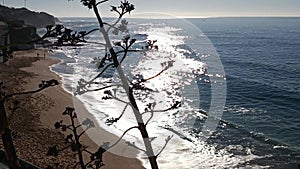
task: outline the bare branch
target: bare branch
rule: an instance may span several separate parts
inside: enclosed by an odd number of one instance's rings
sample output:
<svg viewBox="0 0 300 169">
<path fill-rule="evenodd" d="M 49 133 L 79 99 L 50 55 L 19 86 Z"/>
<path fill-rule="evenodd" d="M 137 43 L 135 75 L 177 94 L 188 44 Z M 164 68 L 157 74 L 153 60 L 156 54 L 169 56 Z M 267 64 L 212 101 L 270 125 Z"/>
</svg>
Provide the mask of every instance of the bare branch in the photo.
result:
<svg viewBox="0 0 300 169">
<path fill-rule="evenodd" d="M 102 159 L 94 159 L 96 160 L 91 160 L 86 164 L 85 165 L 86 168 L 99 169 L 99 168 L 100 167 L 96 168 L 92 165 L 90 165 L 94 162 L 99 161 L 101 162 Z M 92 156 L 94 155 L 93 153 Z M 104 164 L 103 163 L 103 165 L 104 165 Z"/>
<path fill-rule="evenodd" d="M 93 2 L 92 7 L 98 21 L 100 28 L 100 32 L 106 33 L 105 32 L 105 30 L 103 28 L 104 24 L 103 26 L 103 21 L 101 17 L 100 12 L 98 10 L 97 5 L 95 0 L 94 3 Z"/>
<path fill-rule="evenodd" d="M 94 154 L 86 149 L 83 149 L 83 151 L 91 155 L 92 155 Z"/>
<path fill-rule="evenodd" d="M 80 123 L 79 125 L 78 125 L 75 127 L 76 129 L 82 126 Z"/>
<path fill-rule="evenodd" d="M 36 90 L 32 91 L 23 92 L 15 93 L 10 94 L 5 96 L 3 99 L 4 100 L 11 98 L 11 97 L 19 95 L 32 94 L 39 92 L 47 88 L 58 85 L 60 83 L 57 80 L 53 79 L 52 80 L 46 81 L 42 81 L 42 82 L 39 86 L 40 88 Z"/>
<path fill-rule="evenodd" d="M 104 25 L 106 25 L 112 28 L 117 29 L 119 28 L 115 27 L 115 25 L 108 23 L 104 22 Z"/>
<path fill-rule="evenodd" d="M 122 86 L 120 85 L 108 85 L 110 86 L 106 86 L 101 88 L 90 90 L 93 91 L 98 91 L 102 90 L 116 86 Z"/>
<path fill-rule="evenodd" d="M 165 140 L 165 143 L 161 150 L 160 150 L 156 156 L 157 157 L 161 154 L 166 147 L 169 142 L 173 137 L 173 134 L 172 136 L 168 136 Z"/>
<path fill-rule="evenodd" d="M 150 122 L 154 115 L 154 112 L 152 111 L 150 112 L 151 114 L 149 118 L 145 124 L 147 126 L 149 122 Z"/>
<path fill-rule="evenodd" d="M 47 155 L 52 156 L 56 156 L 60 153 L 58 152 L 61 152 L 69 148 L 70 147 L 72 146 L 70 145 L 69 145 L 61 149 L 58 149 L 57 145 L 54 146 L 49 148 L 48 153 L 47 151 Z"/>
<path fill-rule="evenodd" d="M 125 131 L 124 132 L 122 136 L 120 137 L 119 138 L 115 143 L 110 146 L 109 146 L 107 150 L 117 145 L 122 139 L 125 135 L 127 133 L 131 130 L 137 128 L 137 129 L 140 127 L 136 126 L 134 126 L 130 128 Z"/>
<path fill-rule="evenodd" d="M 116 22 L 109 26 L 109 28 L 107 30 L 108 33 L 111 29 L 111 28 L 115 28 L 115 26 L 119 23 L 122 18 L 122 17 L 124 14 L 123 13 L 119 13 L 119 12 L 120 11 L 115 10 L 120 14 L 119 15 L 118 19 L 115 21 Z M 123 12 L 123 11 L 122 10 L 122 12 Z M 117 29 L 118 29 L 118 28 L 117 27 Z"/>
<path fill-rule="evenodd" d="M 141 80 L 138 84 L 148 81 L 157 77 L 167 70 L 168 69 L 164 69 L 160 71 L 160 72 L 153 76 L 145 79 L 141 79 Z"/>
<path fill-rule="evenodd" d="M 124 49 L 124 53 L 122 59 L 120 60 L 120 64 L 124 61 L 128 53 L 128 49 L 129 51 L 128 47 Z M 126 45 L 127 47 L 127 44 Z"/>
<path fill-rule="evenodd" d="M 139 84 L 146 82 L 159 76 L 164 72 L 169 69 L 169 68 L 173 66 L 174 61 L 167 61 L 169 62 L 165 62 L 160 65 L 165 66 L 165 68 L 160 71 L 160 72 L 153 76 L 145 79 L 140 79 L 138 83 L 134 84 L 133 88 L 138 87 L 139 87 Z"/>
<path fill-rule="evenodd" d="M 79 38 L 84 38 L 85 36 L 90 34 L 96 31 L 100 31 L 98 30 L 100 29 L 96 28 L 89 31 L 90 32 L 83 31 L 82 34 L 79 34 L 78 37 L 75 38 L 81 39 Z M 103 45 L 105 45 L 104 43 Z"/>
<path fill-rule="evenodd" d="M 141 148 L 137 147 L 134 143 L 126 142 L 127 145 L 132 147 L 138 150 L 142 151 L 147 154 L 148 154 L 147 151 Z"/>
<path fill-rule="evenodd" d="M 126 110 L 127 106 L 128 108 L 129 103 L 127 104 L 126 105 L 123 110 L 121 114 L 118 118 L 115 118 L 107 119 L 105 123 L 110 126 L 111 125 L 114 123 L 116 123 L 120 118 L 121 120 L 121 118 L 124 114 Z"/>
<path fill-rule="evenodd" d="M 73 129 L 71 125 L 68 125 L 66 128 L 72 131 L 73 131 Z"/>
<path fill-rule="evenodd" d="M 162 110 L 152 110 L 143 112 L 142 115 L 143 115 L 150 112 L 150 113 L 153 112 L 166 112 L 177 108 L 181 106 L 181 102 L 179 101 L 175 101 L 175 103 L 170 107 L 166 109 Z"/>
<path fill-rule="evenodd" d="M 96 29 L 93 29 L 83 35 L 85 36 L 93 32 L 98 31 L 100 30 L 98 28 L 94 28 Z"/>
<path fill-rule="evenodd" d="M 112 62 L 111 64 L 107 65 L 97 76 L 90 81 L 88 82 L 92 82 L 98 78 L 110 67 L 114 65 Z"/>
<path fill-rule="evenodd" d="M 127 102 L 120 99 L 114 96 L 110 96 L 114 99 L 116 99 L 116 100 L 126 104 L 131 105 L 130 102 Z"/>
<path fill-rule="evenodd" d="M 107 65 L 99 74 L 89 81 L 87 82 L 83 80 L 84 82 L 83 81 L 81 85 L 80 83 L 77 87 L 77 89 L 75 93 L 78 94 L 82 94 L 86 92 L 95 91 L 93 90 L 91 90 L 86 89 L 86 88 L 86 86 L 92 84 L 97 78 L 101 77 L 102 74 L 110 67 L 114 65 L 112 62 L 111 64 Z M 85 91 L 80 91 L 80 89 L 83 90 L 85 89 L 87 90 Z M 98 91 L 103 89 L 98 89 L 100 90 L 96 90 L 97 91 Z M 107 86 L 106 88 L 108 88 Z"/>
<path fill-rule="evenodd" d="M 80 163 L 81 162 L 77 162 L 74 166 L 73 168 L 76 169 L 77 167 Z"/>
<path fill-rule="evenodd" d="M 96 2 L 96 6 L 97 6 L 105 2 L 110 1 L 108 0 L 103 0 L 101 1 L 97 3 Z"/>
<path fill-rule="evenodd" d="M 86 89 L 85 91 L 81 91 L 80 94 L 91 92 L 99 91 L 109 88 L 119 86 L 123 86 L 121 85 L 108 85 L 110 86 L 105 86 L 100 88 L 94 89 Z"/>
<path fill-rule="evenodd" d="M 90 127 L 88 127 L 84 129 L 78 136 L 80 138 L 86 131 L 90 129 Z"/>
</svg>

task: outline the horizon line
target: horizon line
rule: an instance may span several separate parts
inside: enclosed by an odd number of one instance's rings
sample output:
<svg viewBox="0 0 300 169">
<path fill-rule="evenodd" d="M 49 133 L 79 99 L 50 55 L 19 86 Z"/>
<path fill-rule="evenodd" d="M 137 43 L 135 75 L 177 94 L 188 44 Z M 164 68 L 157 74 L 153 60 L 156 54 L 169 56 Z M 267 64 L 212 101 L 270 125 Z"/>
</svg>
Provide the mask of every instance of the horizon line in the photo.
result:
<svg viewBox="0 0 300 169">
<path fill-rule="evenodd" d="M 300 18 L 300 15 L 251 15 L 247 16 L 181 16 L 159 17 L 161 16 L 154 17 L 149 17 L 145 16 L 141 17 L 133 17 L 135 16 L 130 17 L 126 17 L 124 18 L 139 19 L 198 19 L 221 18 Z M 61 18 L 96 18 L 92 16 L 56 16 L 54 17 Z M 116 17 L 108 16 L 102 16 L 105 18 L 114 18 Z"/>
</svg>

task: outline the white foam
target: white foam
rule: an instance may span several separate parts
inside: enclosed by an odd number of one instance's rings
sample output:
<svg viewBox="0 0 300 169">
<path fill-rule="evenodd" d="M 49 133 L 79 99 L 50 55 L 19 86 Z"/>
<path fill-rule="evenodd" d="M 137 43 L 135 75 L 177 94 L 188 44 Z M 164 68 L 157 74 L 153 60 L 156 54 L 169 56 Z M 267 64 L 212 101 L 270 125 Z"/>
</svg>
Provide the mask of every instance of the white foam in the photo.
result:
<svg viewBox="0 0 300 169">
<path fill-rule="evenodd" d="M 162 101 L 157 103 L 157 109 L 164 109 L 171 105 L 174 99 L 184 101 L 183 105 L 180 109 L 161 114 L 154 117 L 147 127 L 150 137 L 158 137 L 153 142 L 153 146 L 156 153 L 159 152 L 165 141 L 164 139 L 171 135 L 174 136 L 157 160 L 161 169 L 188 169 L 211 168 L 232 168 L 252 159 L 261 158 L 252 154 L 249 148 L 246 156 L 235 156 L 228 151 L 232 148 L 237 148 L 244 152 L 245 148 L 230 146 L 220 150 L 217 150 L 214 145 L 209 145 L 205 142 L 191 136 L 189 132 L 192 126 L 187 125 L 181 128 L 176 125 L 179 121 L 190 120 L 196 116 L 191 105 L 198 106 L 199 102 L 184 95 L 184 90 L 189 86 L 195 85 L 195 80 L 196 76 L 204 73 L 206 65 L 198 60 L 192 58 L 188 58 L 183 54 L 190 52 L 184 49 L 177 50 L 176 46 L 180 45 L 185 43 L 186 36 L 179 36 L 180 29 L 166 26 L 155 27 L 152 23 L 151 29 L 136 30 L 136 32 L 143 34 L 147 34 L 149 39 L 158 40 L 157 44 L 160 50 L 147 53 L 147 57 L 144 57 L 137 62 L 133 64 L 134 59 L 139 56 L 134 54 L 129 57 L 133 58 L 123 64 L 135 69 L 126 70 L 128 75 L 133 75 L 140 74 L 144 77 L 150 77 L 162 69 L 160 63 L 175 60 L 174 65 L 158 77 L 153 79 L 145 84 L 146 87 L 159 91 L 164 91 L 147 95 L 146 97 L 141 94 L 137 96 L 137 100 L 140 110 L 144 110 L 144 104 L 156 99 Z M 118 117 L 124 105 L 117 101 L 108 101 L 102 100 L 103 92 L 91 92 L 78 97 L 84 104 L 90 113 L 92 113 L 98 121 L 99 125 L 107 131 L 119 136 L 130 126 L 136 126 L 136 121 L 129 106 L 122 119 L 118 121 L 117 125 L 107 126 L 104 121 L 109 117 Z M 75 87 L 78 80 L 82 78 L 88 80 L 94 77 L 97 72 L 90 62 L 96 49 L 88 45 L 81 48 L 80 54 L 77 50 L 62 50 L 67 56 L 77 61 L 67 66 L 73 66 L 75 72 L 74 76 L 69 76 L 61 74 L 64 83 L 73 83 L 68 85 Z M 139 131 L 133 130 L 126 135 L 124 139 L 135 142 L 139 146 L 143 147 Z M 148 159 L 143 159 L 144 153 L 139 153 L 145 167 L 150 169 Z M 168 125 L 173 127 L 171 128 L 179 133 L 177 133 L 161 128 Z M 118 97 L 124 100 L 128 100 L 125 94 L 119 94 Z M 217 74 L 209 76 L 215 76 L 224 79 L 223 75 Z M 149 115 L 144 117 L 145 122 L 149 117 Z M 193 93 L 197 94 L 198 90 Z"/>
</svg>

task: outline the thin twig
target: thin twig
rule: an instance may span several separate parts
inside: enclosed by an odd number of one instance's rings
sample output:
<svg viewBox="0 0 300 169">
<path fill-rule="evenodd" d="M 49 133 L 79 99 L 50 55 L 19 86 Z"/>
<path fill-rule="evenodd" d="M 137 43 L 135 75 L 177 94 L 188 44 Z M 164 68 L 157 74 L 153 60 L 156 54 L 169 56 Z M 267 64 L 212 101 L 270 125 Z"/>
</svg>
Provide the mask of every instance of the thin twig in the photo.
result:
<svg viewBox="0 0 300 169">
<path fill-rule="evenodd" d="M 78 136 L 80 138 L 86 131 L 90 129 L 90 127 L 88 127 L 82 131 Z"/>
<path fill-rule="evenodd" d="M 142 151 L 147 154 L 148 154 L 146 150 L 143 149 L 136 146 L 136 145 L 129 142 L 126 142 L 128 145 L 138 150 Z"/>
<path fill-rule="evenodd" d="M 160 71 L 160 72 L 153 76 L 146 79 L 141 79 L 141 81 L 136 84 L 138 84 L 146 82 L 157 77 L 167 70 L 168 69 L 164 69 Z"/>
<path fill-rule="evenodd" d="M 106 122 L 108 125 L 112 125 L 112 124 L 117 122 L 120 118 L 121 120 L 121 118 L 124 114 L 129 104 L 130 103 L 126 104 L 126 105 L 123 110 L 121 114 L 120 114 L 118 118 L 107 119 Z"/>
<path fill-rule="evenodd" d="M 111 64 L 107 65 L 97 76 L 90 81 L 88 82 L 90 83 L 97 79 L 98 78 L 110 67 L 114 65 L 112 62 Z"/>
<path fill-rule="evenodd" d="M 150 111 L 151 115 L 150 117 L 145 124 L 147 126 L 149 122 L 150 122 L 154 115 L 154 112 L 152 110 L 151 113 Z"/>
<path fill-rule="evenodd" d="M 91 152 L 86 149 L 83 149 L 83 151 L 91 155 L 95 154 Z"/>
<path fill-rule="evenodd" d="M 36 90 L 23 92 L 9 94 L 9 95 L 4 96 L 3 100 L 5 101 L 5 100 L 15 96 L 20 95 L 33 94 L 41 91 L 45 89 L 59 84 L 58 83 L 56 80 L 49 80 L 51 81 L 47 81 L 47 83 L 51 82 L 50 84 L 46 84 L 44 85 L 40 88 Z M 54 82 L 56 83 L 51 83 Z"/>
<path fill-rule="evenodd" d="M 76 129 L 82 126 L 80 123 L 79 125 L 78 125 L 75 127 Z"/>
<path fill-rule="evenodd" d="M 96 6 L 100 5 L 100 4 L 108 1 L 110 0 L 103 0 L 101 1 L 97 3 L 96 2 Z"/>
<path fill-rule="evenodd" d="M 115 146 L 120 142 L 127 132 L 128 132 L 133 129 L 138 128 L 136 129 L 140 128 L 138 126 L 135 126 L 131 127 L 124 132 L 123 133 L 121 137 L 113 144 L 110 146 L 109 146 L 107 150 Z"/>
<path fill-rule="evenodd" d="M 118 28 L 109 23 L 104 22 L 104 25 L 107 25 L 116 29 L 118 29 Z"/>
<path fill-rule="evenodd" d="M 165 141 L 166 141 L 164 145 L 161 149 L 157 154 L 156 157 L 158 157 L 163 151 L 166 147 L 169 142 L 173 137 L 173 134 L 172 136 L 168 136 Z"/>
<path fill-rule="evenodd" d="M 116 100 L 126 104 L 131 105 L 130 102 L 127 102 L 120 99 L 114 96 L 110 96 L 114 99 L 116 99 Z"/>
<path fill-rule="evenodd" d="M 111 28 L 115 28 L 115 26 L 119 23 L 122 18 L 122 15 L 124 14 L 120 14 L 119 18 L 116 20 L 114 24 L 111 24 L 107 30 L 108 33 L 111 29 Z"/>
<path fill-rule="evenodd" d="M 84 93 L 91 92 L 99 91 L 109 88 L 119 86 L 123 86 L 121 85 L 108 85 L 110 86 L 100 87 L 102 88 L 93 89 L 89 90 L 89 89 L 84 91 Z"/>
<path fill-rule="evenodd" d="M 74 166 L 73 168 L 76 169 L 77 165 L 81 163 L 79 162 L 77 162 Z"/>
<path fill-rule="evenodd" d="M 59 151 L 60 152 L 65 150 L 69 148 L 70 147 L 72 146 L 70 145 L 67 146 L 57 151 Z"/>
<path fill-rule="evenodd" d="M 123 110 L 121 114 L 117 119 L 120 119 L 124 114 L 126 110 L 129 105 L 129 103 L 127 104 L 126 105 Z"/>
</svg>

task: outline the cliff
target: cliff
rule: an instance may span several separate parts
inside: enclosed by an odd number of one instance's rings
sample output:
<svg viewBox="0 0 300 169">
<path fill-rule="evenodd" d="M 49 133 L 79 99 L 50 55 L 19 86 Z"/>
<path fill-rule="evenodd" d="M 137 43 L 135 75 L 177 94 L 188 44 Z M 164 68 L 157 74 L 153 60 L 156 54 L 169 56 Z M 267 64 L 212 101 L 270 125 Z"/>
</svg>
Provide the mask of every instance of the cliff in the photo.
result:
<svg viewBox="0 0 300 169">
<path fill-rule="evenodd" d="M 0 5 L 0 14 L 1 18 L 5 18 L 6 21 L 12 21 L 17 22 L 15 21 L 23 22 L 23 24 L 31 25 L 37 28 L 43 28 L 48 25 L 54 25 L 58 20 L 58 19 L 51 15 L 44 12 L 37 12 L 31 11 L 25 8 L 11 8 Z"/>
<path fill-rule="evenodd" d="M 42 28 L 48 25 L 54 25 L 57 20 L 54 16 L 48 14 L 43 12 L 36 12 L 30 11 L 25 8 L 20 8 L 18 9 L 5 7 L 0 5 L 0 46 L 11 44 L 10 48 L 13 50 L 21 50 L 30 49 L 34 48 L 34 44 L 30 42 L 39 38 L 36 32 L 38 28 Z"/>
<path fill-rule="evenodd" d="M 8 24 L 1 21 L 0 22 L 0 46 L 9 44 L 11 45 L 10 48 L 14 50 L 23 50 L 30 49 L 34 48 L 34 44 L 29 42 L 31 42 L 39 38 L 39 37 L 36 33 L 36 29 L 34 26 L 26 25 L 17 25 L 19 26 L 13 25 L 13 26 Z"/>
</svg>

